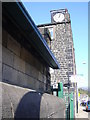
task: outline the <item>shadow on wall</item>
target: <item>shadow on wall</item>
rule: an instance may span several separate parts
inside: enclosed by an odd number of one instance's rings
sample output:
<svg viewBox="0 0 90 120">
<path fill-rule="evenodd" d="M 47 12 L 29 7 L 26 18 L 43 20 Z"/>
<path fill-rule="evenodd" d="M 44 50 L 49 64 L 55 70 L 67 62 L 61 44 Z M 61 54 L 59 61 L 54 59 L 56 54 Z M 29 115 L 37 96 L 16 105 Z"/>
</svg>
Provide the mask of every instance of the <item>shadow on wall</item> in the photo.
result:
<svg viewBox="0 0 90 120">
<path fill-rule="evenodd" d="M 19 104 L 18 105 L 18 106 L 15 113 L 15 119 L 18 118 L 39 118 L 40 116 L 40 105 L 42 94 L 41 93 L 33 92 L 29 92 L 25 94 L 22 98 Z"/>
<path fill-rule="evenodd" d="M 3 100 L 2 105 L 2 117 L 5 118 L 14 118 L 15 120 L 18 119 L 18 120 L 22 118 L 23 119 L 30 118 L 28 119 L 37 118 L 37 119 L 44 118 L 62 118 L 64 117 L 65 105 L 63 100 L 55 96 L 45 93 L 40 93 L 29 89 L 23 88 L 16 86 L 4 83 L 2 85 L 3 90 L 2 95 L 2 102 Z"/>
</svg>

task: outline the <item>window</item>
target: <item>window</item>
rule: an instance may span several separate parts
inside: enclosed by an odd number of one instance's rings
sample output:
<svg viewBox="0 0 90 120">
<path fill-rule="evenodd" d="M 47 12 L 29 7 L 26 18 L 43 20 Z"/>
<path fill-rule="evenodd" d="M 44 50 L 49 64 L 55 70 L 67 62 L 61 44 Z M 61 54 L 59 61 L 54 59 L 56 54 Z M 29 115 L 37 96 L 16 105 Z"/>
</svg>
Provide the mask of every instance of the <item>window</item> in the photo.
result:
<svg viewBox="0 0 90 120">
<path fill-rule="evenodd" d="M 51 28 L 48 28 L 51 36 L 52 41 L 54 37 L 53 36 L 53 27 L 49 27 Z"/>
</svg>

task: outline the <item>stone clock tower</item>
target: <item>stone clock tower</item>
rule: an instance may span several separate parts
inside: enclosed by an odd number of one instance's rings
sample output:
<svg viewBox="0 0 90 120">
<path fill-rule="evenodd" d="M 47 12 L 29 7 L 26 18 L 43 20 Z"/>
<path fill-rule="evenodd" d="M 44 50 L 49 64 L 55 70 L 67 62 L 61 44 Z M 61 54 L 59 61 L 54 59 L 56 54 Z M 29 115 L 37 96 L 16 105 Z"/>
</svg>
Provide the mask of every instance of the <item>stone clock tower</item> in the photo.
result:
<svg viewBox="0 0 90 120">
<path fill-rule="evenodd" d="M 58 82 L 63 82 L 63 84 L 68 83 L 68 80 L 70 76 L 76 74 L 76 72 L 75 58 L 74 49 L 73 38 L 72 34 L 71 23 L 70 16 L 67 9 L 62 9 L 58 10 L 54 10 L 50 11 L 51 13 L 51 23 L 48 24 L 38 25 L 39 30 L 42 31 L 47 28 L 50 30 L 51 34 L 51 38 L 52 38 L 50 47 L 52 51 L 57 59 L 60 65 L 60 69 L 56 70 L 51 70 L 51 85 L 57 85 Z M 45 33 L 44 34 L 45 36 Z"/>
<path fill-rule="evenodd" d="M 58 10 L 52 10 L 51 13 L 51 23 L 56 25 L 52 28 L 54 29 L 53 32 L 53 36 L 54 34 L 53 39 L 51 43 L 51 49 L 55 55 L 55 56 L 58 60 L 60 64 L 60 70 L 54 70 L 53 74 L 52 72 L 51 75 L 52 84 L 58 83 L 56 82 L 60 81 L 64 83 L 62 84 L 68 83 L 68 80 L 70 76 L 76 74 L 75 56 L 74 51 L 73 38 L 72 34 L 71 23 L 70 16 L 67 9 L 62 9 Z"/>
</svg>

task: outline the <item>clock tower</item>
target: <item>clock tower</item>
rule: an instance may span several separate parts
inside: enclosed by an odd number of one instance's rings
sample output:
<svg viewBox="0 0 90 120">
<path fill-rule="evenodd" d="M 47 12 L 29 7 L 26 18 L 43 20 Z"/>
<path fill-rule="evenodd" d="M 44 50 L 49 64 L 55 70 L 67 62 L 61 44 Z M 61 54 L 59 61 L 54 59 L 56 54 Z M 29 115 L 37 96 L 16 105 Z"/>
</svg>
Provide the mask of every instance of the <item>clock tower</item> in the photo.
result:
<svg viewBox="0 0 90 120">
<path fill-rule="evenodd" d="M 53 10 L 49 11 L 51 12 L 51 23 L 61 22 L 65 22 L 70 21 L 70 17 L 68 13 L 68 10 L 66 9 L 61 9 L 57 10 Z"/>
<path fill-rule="evenodd" d="M 68 80 L 71 75 L 75 75 L 76 73 L 75 56 L 74 46 L 72 32 L 70 16 L 70 14 L 69 14 L 67 9 L 60 9 L 58 10 L 54 10 L 50 11 L 51 13 L 51 23 L 44 24 L 40 25 L 38 25 L 39 31 L 40 29 L 41 34 L 45 36 L 45 29 L 49 29 L 47 30 L 51 31 L 51 36 L 52 40 L 50 41 L 50 45 L 51 47 L 50 48 L 53 53 L 58 61 L 60 65 L 60 69 L 53 69 L 55 70 L 50 69 L 51 73 L 51 85 L 55 85 L 57 88 L 58 82 L 62 82 L 63 84 L 67 84 L 68 82 Z"/>
<path fill-rule="evenodd" d="M 68 82 L 69 82 L 70 78 L 71 75 L 75 75 L 76 73 L 75 55 L 75 53 L 73 39 L 72 30 L 71 25 L 70 14 L 69 14 L 67 9 L 62 9 L 58 10 L 54 10 L 50 11 L 51 13 L 51 23 L 49 23 L 38 25 L 38 28 L 43 36 L 44 36 L 45 39 L 47 34 L 46 28 L 47 29 L 50 31 L 51 35 L 50 48 L 54 55 L 58 61 L 60 65 L 60 69 L 52 69 L 50 68 L 51 85 L 52 86 L 54 87 L 52 88 L 58 88 L 58 83 L 62 82 L 64 86 L 65 84 L 66 86 L 67 87 L 63 87 L 63 91 L 64 93 L 68 93 L 69 95 L 69 91 L 73 91 L 72 90 L 76 87 L 74 85 L 76 84 L 72 84 L 72 85 L 69 90 L 67 86 Z M 75 98 L 75 93 L 74 95 Z M 74 93 L 76 92 L 72 92 Z"/>
<path fill-rule="evenodd" d="M 76 73 L 75 56 L 74 46 L 72 32 L 71 25 L 70 14 L 69 14 L 67 9 L 62 9 L 58 10 L 54 10 L 50 11 L 51 13 L 51 23 L 54 24 L 53 27 L 53 33 L 54 31 L 53 36 L 54 34 L 53 39 L 51 42 L 51 49 L 58 61 L 60 65 L 60 70 L 54 70 L 52 74 L 51 72 L 51 81 L 52 85 L 54 85 L 58 83 L 59 82 L 63 82 L 63 84 L 67 84 L 69 79 L 71 75 L 75 75 Z"/>
</svg>

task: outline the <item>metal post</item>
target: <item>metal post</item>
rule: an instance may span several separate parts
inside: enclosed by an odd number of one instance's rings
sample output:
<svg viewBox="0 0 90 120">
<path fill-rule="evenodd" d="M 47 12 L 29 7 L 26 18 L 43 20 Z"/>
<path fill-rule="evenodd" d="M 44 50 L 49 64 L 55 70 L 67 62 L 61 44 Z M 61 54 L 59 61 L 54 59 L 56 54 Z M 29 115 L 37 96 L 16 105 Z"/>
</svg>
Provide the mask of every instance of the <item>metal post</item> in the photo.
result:
<svg viewBox="0 0 90 120">
<path fill-rule="evenodd" d="M 76 111 L 78 114 L 78 87 L 76 82 Z"/>
<path fill-rule="evenodd" d="M 70 86 L 69 88 L 69 71 L 68 73 L 68 120 L 70 119 L 70 101 L 69 94 L 70 96 L 69 90 Z"/>
</svg>

